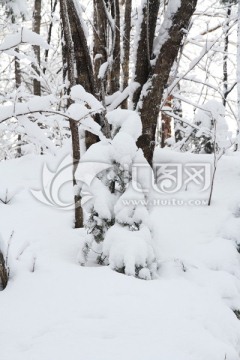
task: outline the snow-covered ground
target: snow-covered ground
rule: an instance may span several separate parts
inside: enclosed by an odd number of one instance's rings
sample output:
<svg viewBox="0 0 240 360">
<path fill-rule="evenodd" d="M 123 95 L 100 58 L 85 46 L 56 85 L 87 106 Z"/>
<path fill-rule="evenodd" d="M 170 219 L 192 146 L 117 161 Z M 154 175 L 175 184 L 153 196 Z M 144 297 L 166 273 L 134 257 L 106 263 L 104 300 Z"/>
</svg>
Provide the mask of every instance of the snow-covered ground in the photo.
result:
<svg viewBox="0 0 240 360">
<path fill-rule="evenodd" d="M 153 206 L 151 213 L 154 229 L 154 238 L 160 258 L 159 278 L 148 282 L 114 272 L 108 267 L 88 265 L 82 268 L 77 262 L 77 254 L 80 247 L 82 230 L 73 230 L 73 215 L 71 211 L 61 211 L 37 201 L 28 190 L 41 187 L 41 168 L 47 160 L 53 167 L 60 159 L 41 156 L 28 156 L 0 163 L 0 198 L 9 188 L 9 194 L 16 193 L 9 205 L 0 203 L 0 231 L 2 238 L 2 247 L 7 246 L 10 235 L 14 229 L 9 251 L 9 262 L 11 269 L 11 278 L 7 288 L 0 293 L 0 360 L 156 360 L 240 360 L 240 323 L 232 310 L 240 309 L 240 258 L 235 245 L 240 241 L 240 154 L 231 154 L 223 157 L 219 163 L 211 207 L 201 206 Z M 176 162 L 176 154 L 168 153 L 164 157 L 168 156 Z M 162 159 L 162 152 L 157 152 L 157 160 Z M 177 196 L 187 197 L 184 191 Z M 205 154 L 204 161 L 211 158 Z"/>
</svg>

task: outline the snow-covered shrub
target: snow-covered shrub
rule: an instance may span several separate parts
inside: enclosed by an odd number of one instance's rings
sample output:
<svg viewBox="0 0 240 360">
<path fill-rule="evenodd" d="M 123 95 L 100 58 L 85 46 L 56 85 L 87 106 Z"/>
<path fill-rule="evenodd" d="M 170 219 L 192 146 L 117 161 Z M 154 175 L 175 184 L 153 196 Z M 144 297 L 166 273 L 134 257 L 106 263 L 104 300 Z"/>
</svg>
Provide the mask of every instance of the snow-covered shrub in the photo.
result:
<svg viewBox="0 0 240 360">
<path fill-rule="evenodd" d="M 225 148 L 228 142 L 227 139 L 229 134 L 228 131 L 228 127 L 225 118 L 225 107 L 219 102 L 215 100 L 211 100 L 202 105 L 201 109 L 199 108 L 196 112 L 193 124 L 193 127 L 188 127 L 185 134 L 185 137 L 182 141 L 183 144 L 181 148 L 182 150 L 187 151 L 189 150 L 195 153 L 205 153 L 209 154 L 214 152 L 214 147 L 217 152 L 221 149 Z"/>
<path fill-rule="evenodd" d="M 83 249 L 85 257 L 91 246 L 100 254 L 96 260 L 100 263 L 109 264 L 112 269 L 130 275 L 146 279 L 151 279 L 156 269 L 156 258 L 152 240 L 146 196 L 142 190 L 144 181 L 141 177 L 133 179 L 133 168 L 138 164 L 149 166 L 143 155 L 142 150 L 137 148 L 136 142 L 142 131 L 141 120 L 135 112 L 120 109 L 109 112 L 106 116 L 111 128 L 111 139 L 104 138 L 96 144 L 92 145 L 82 157 L 79 172 L 87 162 L 91 162 L 96 170 L 95 175 L 89 184 L 87 180 L 81 188 L 81 193 L 84 209 L 88 215 L 85 224 L 88 234 L 92 235 L 91 244 L 87 241 Z"/>
</svg>

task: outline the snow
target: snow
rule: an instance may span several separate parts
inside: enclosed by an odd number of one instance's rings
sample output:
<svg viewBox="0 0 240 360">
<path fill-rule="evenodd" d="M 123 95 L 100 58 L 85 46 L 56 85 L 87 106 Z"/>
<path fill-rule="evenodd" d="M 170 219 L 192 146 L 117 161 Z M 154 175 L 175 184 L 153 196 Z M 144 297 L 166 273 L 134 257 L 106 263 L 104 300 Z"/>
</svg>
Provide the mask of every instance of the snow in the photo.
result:
<svg viewBox="0 0 240 360">
<path fill-rule="evenodd" d="M 6 290 L 0 293 L 0 315 L 2 328 L 1 337 L 1 360 L 50 360 L 55 359 L 113 360 L 129 360 L 135 358 L 139 360 L 160 359 L 195 360 L 218 359 L 238 360 L 240 351 L 240 324 L 232 310 L 240 308 L 240 264 L 235 245 L 239 238 L 239 220 L 236 216 L 240 201 L 239 182 L 239 154 L 224 156 L 218 164 L 212 207 L 153 207 L 150 215 L 153 223 L 154 242 L 160 257 L 160 266 L 157 280 L 144 281 L 112 271 L 110 266 L 99 267 L 90 262 L 89 266 L 78 266 L 77 254 L 85 237 L 84 231 L 72 229 L 72 211 L 67 212 L 45 205 L 33 198 L 28 189 L 40 187 L 42 166 L 47 160 L 53 167 L 60 162 L 62 154 L 54 158 L 50 156 L 28 156 L 0 163 L 0 189 L 21 189 L 8 205 L 0 204 L 1 232 L 2 241 L 7 244 L 11 231 L 15 231 L 10 248 L 11 279 Z M 123 227 L 116 232 L 114 228 L 104 251 L 116 250 L 120 267 L 125 256 L 131 259 L 131 244 L 137 241 L 139 245 L 138 259 L 141 264 L 148 260 L 141 255 L 146 243 L 141 241 L 148 235 L 132 232 L 131 243 L 126 245 L 126 231 Z M 155 161 L 166 159 L 174 161 L 176 153 L 170 151 L 163 155 L 160 151 L 155 154 Z M 189 154 L 177 154 L 186 162 L 194 161 L 197 155 Z M 121 236 L 121 241 L 115 249 L 115 236 Z M 141 277 L 148 278 L 148 270 L 141 270 Z M 152 255 L 150 244 L 147 252 L 150 259 Z M 204 155 L 199 155 L 199 161 L 206 159 Z M 32 271 L 35 257 L 35 272 Z M 121 251 L 128 246 L 127 253 Z M 129 267 L 129 275 L 134 269 Z"/>
<path fill-rule="evenodd" d="M 108 107 L 108 111 L 114 110 L 116 108 L 126 99 L 129 97 L 131 97 L 136 90 L 140 85 L 136 82 L 133 82 L 128 86 L 121 92 L 118 91 L 116 95 L 114 95 L 113 100 Z M 108 96 L 108 101 L 110 97 L 111 99 L 111 96 Z"/>
<path fill-rule="evenodd" d="M 67 111 L 67 115 L 73 119 L 74 120 L 78 120 L 78 121 L 82 118 L 88 115 L 89 114 L 89 110 L 86 107 L 86 106 L 76 103 L 70 105 Z"/>
<path fill-rule="evenodd" d="M 216 132 L 215 137 L 216 137 L 216 141 L 221 148 L 226 148 L 229 143 L 230 133 L 228 130 L 228 126 L 225 117 L 225 107 L 219 102 L 215 100 L 211 100 L 202 105 L 202 109 L 198 109 L 195 116 L 194 122 L 200 127 L 200 131 L 197 132 L 196 136 L 201 136 L 201 133 L 212 129 Z M 214 127 L 214 121 L 217 124 Z"/>
<path fill-rule="evenodd" d="M 115 135 L 117 131 L 123 132 L 129 134 L 136 141 L 141 134 L 142 132 L 142 124 L 139 115 L 135 112 L 128 110 L 117 109 L 112 111 L 108 112 L 106 116 L 108 121 L 112 126 L 113 135 L 114 133 Z"/>
<path fill-rule="evenodd" d="M 44 39 L 39 34 L 35 33 L 28 29 L 24 27 L 20 28 L 17 33 L 7 35 L 3 41 L 0 46 L 0 51 L 5 51 L 13 48 L 17 46 L 22 43 L 27 43 L 33 45 L 37 45 L 42 47 L 46 49 L 49 49 L 50 47 Z"/>
<path fill-rule="evenodd" d="M 100 110 L 103 110 L 103 107 L 101 103 L 91 94 L 85 91 L 85 89 L 80 85 L 76 85 L 71 88 L 71 92 L 70 95 L 72 99 L 73 100 L 77 102 L 78 101 L 87 103 L 91 108 L 93 110 L 97 112 Z"/>
<path fill-rule="evenodd" d="M 0 122 L 2 122 L 6 120 L 6 119 L 10 119 L 11 117 L 20 116 L 34 112 L 49 111 L 51 106 L 57 103 L 57 99 L 52 95 L 49 95 L 45 96 L 40 96 L 42 97 L 36 96 L 32 97 L 28 102 L 22 103 L 17 103 L 9 105 L 4 105 L 0 106 Z"/>
<path fill-rule="evenodd" d="M 7 7 L 9 7 L 11 9 L 15 16 L 19 16 L 24 15 L 25 18 L 28 14 L 28 11 L 26 1 L 24 0 L 16 0 L 12 1 L 2 0 L 1 2 L 6 4 L 7 2 Z"/>
<path fill-rule="evenodd" d="M 109 61 L 105 62 L 100 66 L 99 71 L 98 78 L 103 80 L 105 78 L 107 70 L 109 66 L 109 62 L 107 62 Z"/>
<path fill-rule="evenodd" d="M 154 259 L 154 253 L 153 249 L 151 245 L 151 236 L 149 231 L 146 227 L 141 229 L 138 231 L 130 231 L 123 227 L 116 224 L 109 229 L 106 235 L 103 246 L 103 255 L 109 257 L 109 263 L 111 268 L 116 269 L 120 269 L 125 268 L 125 274 L 128 275 L 135 276 L 135 267 L 136 265 L 144 268 L 145 270 L 142 274 L 142 276 L 146 275 L 146 279 L 151 279 L 150 271 L 146 268 L 147 264 L 151 264 Z"/>
</svg>

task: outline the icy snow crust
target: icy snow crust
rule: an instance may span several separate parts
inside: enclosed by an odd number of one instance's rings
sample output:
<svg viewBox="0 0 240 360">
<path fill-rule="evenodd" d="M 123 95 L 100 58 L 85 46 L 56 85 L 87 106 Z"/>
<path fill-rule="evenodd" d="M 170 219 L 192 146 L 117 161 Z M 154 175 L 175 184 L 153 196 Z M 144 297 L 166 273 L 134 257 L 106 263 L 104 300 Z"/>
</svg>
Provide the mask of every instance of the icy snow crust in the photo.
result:
<svg viewBox="0 0 240 360">
<path fill-rule="evenodd" d="M 240 270 L 239 255 L 236 250 L 236 244 L 240 242 L 240 158 L 239 154 L 223 156 L 219 164 L 211 207 L 153 207 L 150 214 L 153 225 L 153 232 L 160 260 L 159 278 L 152 281 L 144 281 L 113 272 L 110 267 L 79 266 L 76 257 L 84 235 L 83 230 L 72 230 L 72 213 L 54 209 L 35 200 L 29 192 L 29 188 L 39 188 L 43 162 L 48 161 L 52 167 L 60 161 L 59 157 L 29 156 L 0 163 L 0 194 L 2 198 L 7 186 L 10 193 L 17 192 L 9 205 L 0 204 L 0 215 L 1 241 L 6 246 L 10 233 L 15 230 L 10 249 L 11 279 L 6 290 L 0 293 L 0 318 L 1 322 L 0 345 L 0 360 L 7 360 L 106 360 L 151 360 L 155 359 L 174 360 L 238 360 L 240 350 L 240 323 L 231 309 L 240 309 Z M 156 152 L 155 161 L 166 159 L 176 162 L 176 154 L 172 152 L 164 153 Z M 198 155 L 177 154 L 185 162 L 193 161 Z M 206 161 L 206 156 L 199 155 L 199 162 Z M 35 272 L 31 271 L 35 262 Z"/>
</svg>

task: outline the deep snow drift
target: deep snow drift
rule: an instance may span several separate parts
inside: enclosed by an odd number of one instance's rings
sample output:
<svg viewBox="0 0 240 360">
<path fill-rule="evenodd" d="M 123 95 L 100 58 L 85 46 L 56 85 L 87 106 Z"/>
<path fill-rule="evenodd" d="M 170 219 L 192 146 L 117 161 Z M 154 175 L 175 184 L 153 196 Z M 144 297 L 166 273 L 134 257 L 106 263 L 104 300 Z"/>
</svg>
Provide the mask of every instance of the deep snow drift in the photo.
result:
<svg viewBox="0 0 240 360">
<path fill-rule="evenodd" d="M 140 280 L 114 272 L 108 267 L 95 266 L 91 261 L 85 268 L 78 264 L 77 257 L 84 234 L 82 230 L 73 230 L 73 211 L 63 211 L 37 201 L 28 190 L 41 188 L 41 168 L 46 161 L 53 170 L 63 157 L 29 156 L 0 163 L 0 198 L 4 197 L 7 188 L 12 199 L 8 205 L 0 203 L 0 230 L 2 238 L 1 245 L 6 248 L 10 234 L 14 230 L 9 252 L 11 272 L 11 278 L 8 286 L 0 295 L 0 360 L 7 360 L 116 360 L 225 360 L 236 360 L 240 358 L 240 323 L 232 310 L 240 309 L 240 260 L 236 245 L 240 242 L 240 154 L 225 155 L 219 162 L 211 207 L 203 206 L 183 206 L 157 205 L 151 207 L 151 217 L 156 248 L 159 255 L 159 270 L 157 279 L 149 281 Z M 212 157 L 207 155 L 185 155 L 158 150 L 154 161 L 191 162 L 199 158 L 200 162 L 211 161 Z M 183 190 L 178 192 L 177 197 L 187 199 L 193 195 Z M 152 198 L 160 197 L 153 193 Z"/>
</svg>

